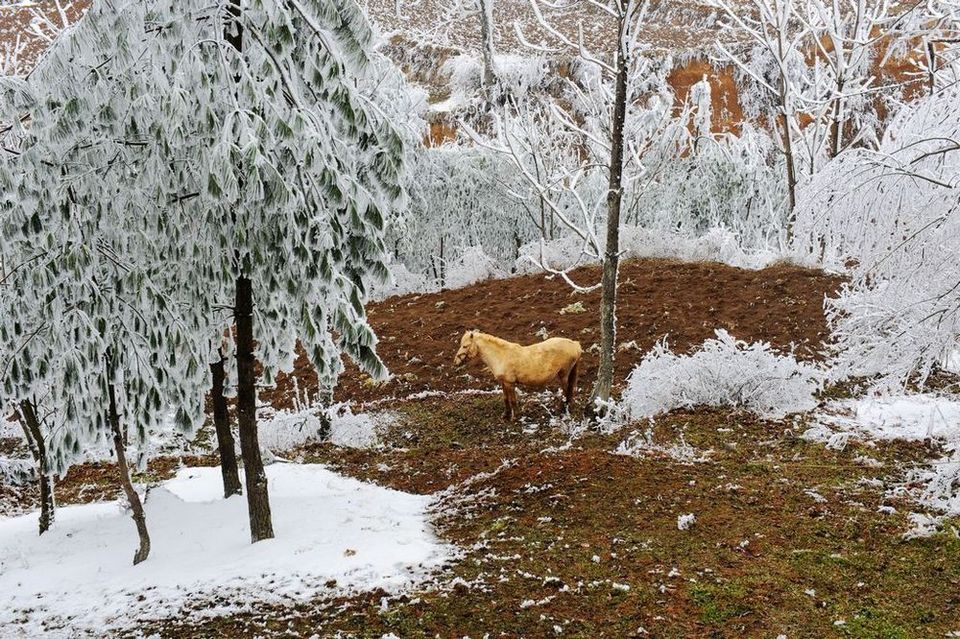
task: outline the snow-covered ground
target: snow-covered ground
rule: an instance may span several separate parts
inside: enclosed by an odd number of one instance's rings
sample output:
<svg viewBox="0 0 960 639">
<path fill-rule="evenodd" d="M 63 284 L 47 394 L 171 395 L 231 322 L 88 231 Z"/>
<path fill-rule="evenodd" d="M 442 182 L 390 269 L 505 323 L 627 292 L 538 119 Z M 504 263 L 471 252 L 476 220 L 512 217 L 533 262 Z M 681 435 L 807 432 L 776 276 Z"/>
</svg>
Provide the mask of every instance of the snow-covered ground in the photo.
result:
<svg viewBox="0 0 960 639">
<path fill-rule="evenodd" d="M 811 438 L 826 429 L 857 434 L 874 439 L 899 439 L 913 441 L 929 439 L 960 443 L 960 399 L 930 394 L 883 396 L 838 401 L 830 404 L 819 419 L 821 423 L 817 430 L 809 433 Z"/>
<path fill-rule="evenodd" d="M 72 637 L 124 626 L 134 620 L 180 614 L 181 607 L 209 598 L 213 603 L 197 614 L 220 615 L 256 602 L 281 604 L 302 601 L 334 591 L 380 588 L 393 592 L 419 581 L 453 555 L 453 549 L 437 541 L 425 515 L 432 498 L 399 492 L 338 475 L 319 465 L 273 464 L 267 470 L 276 539 L 250 544 L 245 498 L 239 496 L 223 500 L 219 468 L 188 468 L 149 493 L 145 506 L 153 546 L 149 560 L 138 566 L 130 565 L 137 540 L 133 522 L 116 501 L 58 508 L 56 525 L 44 536 L 36 536 L 37 513 L 0 521 L 0 635 L 7 637 L 35 637 L 46 627 L 48 637 Z"/>
<path fill-rule="evenodd" d="M 919 504 L 941 517 L 960 516 L 960 441 L 960 399 L 929 394 L 883 396 L 833 402 L 818 416 L 816 424 L 804 433 L 804 438 L 825 442 L 828 447 L 843 449 L 851 437 L 866 440 L 886 440 L 927 441 L 940 446 L 943 456 L 927 465 L 907 470 L 904 483 L 895 489 L 893 493 L 909 495 Z M 934 532 L 938 518 L 914 513 L 915 534 Z"/>
</svg>

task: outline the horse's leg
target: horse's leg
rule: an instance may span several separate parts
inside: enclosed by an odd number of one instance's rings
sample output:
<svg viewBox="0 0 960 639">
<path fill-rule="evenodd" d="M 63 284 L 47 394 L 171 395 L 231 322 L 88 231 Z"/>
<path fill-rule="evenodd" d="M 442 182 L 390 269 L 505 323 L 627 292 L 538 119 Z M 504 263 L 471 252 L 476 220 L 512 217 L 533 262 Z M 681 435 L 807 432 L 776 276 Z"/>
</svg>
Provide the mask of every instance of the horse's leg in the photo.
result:
<svg viewBox="0 0 960 639">
<path fill-rule="evenodd" d="M 510 397 L 511 411 L 511 416 L 510 420 L 513 421 L 518 420 L 520 411 L 517 397 L 516 388 L 514 385 L 510 384 L 508 387 Z"/>
<path fill-rule="evenodd" d="M 511 394 L 511 390 L 509 386 L 506 382 L 501 382 L 505 406 L 505 411 L 503 417 L 506 421 L 511 421 L 512 417 Z"/>
<path fill-rule="evenodd" d="M 561 413 L 565 407 L 565 402 L 564 397 L 566 392 L 568 380 L 568 371 L 562 368 L 558 373 L 557 377 L 559 385 L 560 393 L 560 407 Z"/>
<path fill-rule="evenodd" d="M 568 413 L 570 410 L 578 378 L 578 366 L 579 360 L 574 363 L 567 376 L 567 383 L 565 389 L 565 406 Z"/>
</svg>

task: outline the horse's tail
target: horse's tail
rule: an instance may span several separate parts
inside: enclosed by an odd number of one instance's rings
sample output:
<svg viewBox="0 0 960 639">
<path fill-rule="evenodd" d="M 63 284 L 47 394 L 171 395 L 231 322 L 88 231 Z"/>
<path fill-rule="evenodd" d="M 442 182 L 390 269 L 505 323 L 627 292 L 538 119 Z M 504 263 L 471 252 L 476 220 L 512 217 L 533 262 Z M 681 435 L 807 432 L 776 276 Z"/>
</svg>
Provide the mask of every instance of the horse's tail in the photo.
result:
<svg viewBox="0 0 960 639">
<path fill-rule="evenodd" d="M 567 377 L 565 391 L 565 399 L 568 410 L 572 402 L 578 378 L 578 367 L 580 359 L 578 356 L 570 370 Z"/>
</svg>

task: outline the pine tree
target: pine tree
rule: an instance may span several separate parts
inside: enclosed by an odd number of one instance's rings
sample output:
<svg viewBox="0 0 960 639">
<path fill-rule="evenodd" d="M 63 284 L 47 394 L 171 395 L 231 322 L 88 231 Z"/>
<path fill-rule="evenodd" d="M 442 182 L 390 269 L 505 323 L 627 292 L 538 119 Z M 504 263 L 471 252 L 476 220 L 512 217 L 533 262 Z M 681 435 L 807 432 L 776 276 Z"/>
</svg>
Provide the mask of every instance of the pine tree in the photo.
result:
<svg viewBox="0 0 960 639">
<path fill-rule="evenodd" d="M 108 390 L 115 390 L 116 415 L 135 431 L 134 444 L 144 441 L 152 427 L 172 409 L 188 431 L 197 424 L 223 335 L 236 323 L 236 343 L 227 359 L 236 368 L 226 373 L 237 380 L 241 445 L 251 457 L 259 454 L 256 438 L 253 356 L 261 363 L 265 384 L 292 367 L 297 341 L 301 341 L 322 380 L 329 383 L 342 371 L 341 354 L 348 355 L 373 376 L 385 375 L 363 307 L 368 282 L 385 277 L 382 238 L 385 217 L 402 203 L 403 140 L 368 91 L 374 75 L 388 72 L 360 9 L 351 2 L 292 0 L 242 3 L 156 0 L 98 4 L 48 53 L 26 83 L 16 83 L 5 93 L 3 121 L 15 122 L 8 135 L 17 148 L 0 171 L 4 261 L 21 269 L 6 324 L 27 331 L 56 335 L 56 341 L 32 340 L 23 366 L 33 374 L 38 361 L 45 364 L 44 382 L 56 393 L 70 427 L 54 453 L 63 460 L 90 438 L 106 439 L 111 431 Z M 247 499 L 254 484 L 263 503 L 251 504 L 252 540 L 270 536 L 263 469 L 249 468 Z M 228 37 L 243 31 L 242 47 L 231 46 Z"/>
</svg>

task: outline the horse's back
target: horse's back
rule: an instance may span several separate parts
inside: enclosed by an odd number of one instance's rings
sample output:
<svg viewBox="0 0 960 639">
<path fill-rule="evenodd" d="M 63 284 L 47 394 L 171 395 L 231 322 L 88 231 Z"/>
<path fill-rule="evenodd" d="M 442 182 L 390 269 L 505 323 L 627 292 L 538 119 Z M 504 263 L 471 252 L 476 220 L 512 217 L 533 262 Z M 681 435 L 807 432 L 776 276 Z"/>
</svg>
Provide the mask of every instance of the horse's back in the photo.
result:
<svg viewBox="0 0 960 639">
<path fill-rule="evenodd" d="M 554 337 L 532 345 L 526 348 L 529 354 L 535 356 L 539 359 L 554 362 L 560 365 L 576 361 L 581 357 L 582 350 L 579 342 L 570 339 L 559 337 Z"/>
<path fill-rule="evenodd" d="M 579 357 L 582 352 L 581 346 L 579 342 L 571 339 L 560 337 L 549 338 L 533 346 L 538 346 L 545 350 L 561 352 L 570 356 Z"/>
</svg>

